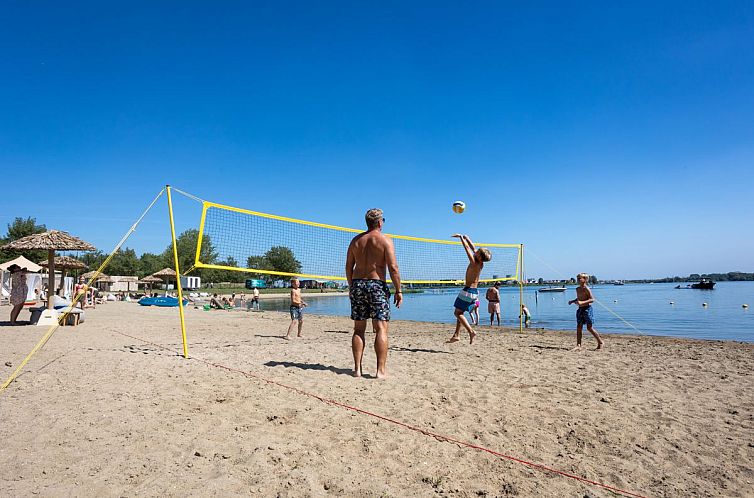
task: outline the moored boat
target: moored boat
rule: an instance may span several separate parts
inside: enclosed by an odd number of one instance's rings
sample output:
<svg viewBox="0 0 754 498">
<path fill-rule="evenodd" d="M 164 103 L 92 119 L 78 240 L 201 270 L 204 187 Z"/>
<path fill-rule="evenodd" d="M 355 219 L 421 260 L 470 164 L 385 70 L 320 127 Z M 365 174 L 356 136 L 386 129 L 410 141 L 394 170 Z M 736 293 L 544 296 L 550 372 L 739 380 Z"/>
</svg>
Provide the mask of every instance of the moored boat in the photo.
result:
<svg viewBox="0 0 754 498">
<path fill-rule="evenodd" d="M 178 299 L 174 297 L 162 296 L 158 296 L 156 297 L 143 297 L 137 303 L 143 306 L 173 307 L 178 307 Z M 183 304 L 185 306 L 187 305 L 188 301 L 184 299 Z"/>
<path fill-rule="evenodd" d="M 541 288 L 540 287 L 539 292 L 564 292 L 568 289 L 565 287 L 548 287 L 546 288 Z"/>
</svg>

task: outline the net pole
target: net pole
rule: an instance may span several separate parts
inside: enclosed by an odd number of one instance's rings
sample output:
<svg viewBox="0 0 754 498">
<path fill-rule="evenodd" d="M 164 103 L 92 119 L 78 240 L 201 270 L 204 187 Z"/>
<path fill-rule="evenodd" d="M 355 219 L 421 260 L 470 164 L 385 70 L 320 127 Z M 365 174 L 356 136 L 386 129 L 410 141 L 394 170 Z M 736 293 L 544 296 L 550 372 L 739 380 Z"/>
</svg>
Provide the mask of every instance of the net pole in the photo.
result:
<svg viewBox="0 0 754 498">
<path fill-rule="evenodd" d="M 522 307 L 523 305 L 523 290 L 524 268 L 524 261 L 523 244 L 519 244 L 519 259 L 518 264 L 519 276 L 518 280 L 519 284 L 519 332 L 523 334 L 523 322 L 524 320 Z"/>
<path fill-rule="evenodd" d="M 168 204 L 168 208 L 172 242 L 174 260 L 176 275 L 176 284 L 178 296 L 178 303 L 182 337 L 184 358 L 188 358 L 188 351 L 184 311 L 182 300 L 182 287 L 180 279 L 180 272 L 177 247 L 171 193 L 171 189 L 170 185 L 166 185 L 166 189 Z"/>
</svg>

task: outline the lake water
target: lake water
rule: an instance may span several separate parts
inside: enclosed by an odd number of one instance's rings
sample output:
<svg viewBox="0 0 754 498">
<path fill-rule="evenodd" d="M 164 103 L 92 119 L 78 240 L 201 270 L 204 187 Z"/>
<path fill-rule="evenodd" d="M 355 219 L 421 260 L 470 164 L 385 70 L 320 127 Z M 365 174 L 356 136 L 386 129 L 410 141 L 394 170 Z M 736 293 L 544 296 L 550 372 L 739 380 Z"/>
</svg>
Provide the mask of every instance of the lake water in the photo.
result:
<svg viewBox="0 0 754 498">
<path fill-rule="evenodd" d="M 606 332 L 655 335 L 754 342 L 754 310 L 741 307 L 745 303 L 754 307 L 754 282 L 718 282 L 713 290 L 675 289 L 675 284 L 654 284 L 596 285 L 592 287 L 594 296 L 599 302 L 594 304 L 595 329 Z M 565 293 L 536 293 L 538 287 L 524 288 L 524 300 L 532 315 L 532 327 L 560 330 L 575 330 L 575 305 L 568 306 L 568 301 L 575 298 L 575 286 L 569 286 Z M 452 306 L 457 289 L 427 290 L 420 294 L 405 294 L 401 310 L 393 309 L 393 319 L 401 320 L 454 323 Z M 350 316 L 350 303 L 348 297 L 313 297 L 305 294 L 304 298 L 309 304 L 306 313 L 315 314 Z M 519 288 L 501 288 L 502 319 L 509 326 L 518 326 Z M 288 300 L 263 300 L 262 309 L 288 311 Z M 488 323 L 489 318 L 482 288 L 481 310 L 482 324 Z"/>
</svg>

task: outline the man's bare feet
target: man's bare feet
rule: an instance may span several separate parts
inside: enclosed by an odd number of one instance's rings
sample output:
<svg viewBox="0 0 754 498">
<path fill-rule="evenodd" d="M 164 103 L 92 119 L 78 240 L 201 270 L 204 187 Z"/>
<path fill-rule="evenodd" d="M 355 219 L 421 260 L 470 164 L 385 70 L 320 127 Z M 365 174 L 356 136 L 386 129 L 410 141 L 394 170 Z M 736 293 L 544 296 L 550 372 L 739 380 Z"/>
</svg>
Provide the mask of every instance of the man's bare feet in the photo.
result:
<svg viewBox="0 0 754 498">
<path fill-rule="evenodd" d="M 355 370 L 352 375 L 356 378 L 361 378 L 362 376 L 360 369 L 359 371 Z"/>
<path fill-rule="evenodd" d="M 601 340 L 600 342 L 598 342 L 596 347 L 595 350 L 598 350 L 603 349 L 604 344 Z"/>
<path fill-rule="evenodd" d="M 581 347 L 582 346 L 578 345 L 577 346 L 571 349 L 570 351 L 581 351 Z"/>
<path fill-rule="evenodd" d="M 470 344 L 473 344 L 474 339 L 477 334 L 473 331 L 470 331 L 469 335 L 470 337 Z"/>
<path fill-rule="evenodd" d="M 459 337 L 454 335 L 449 339 L 445 342 L 448 343 L 454 343 L 459 341 L 460 339 Z"/>
<path fill-rule="evenodd" d="M 376 377 L 378 379 L 383 379 L 387 378 L 387 374 L 383 372 L 379 372 L 378 370 Z"/>
<path fill-rule="evenodd" d="M 299 337 L 299 338 L 303 336 L 299 334 L 299 335 L 296 336 Z"/>
</svg>

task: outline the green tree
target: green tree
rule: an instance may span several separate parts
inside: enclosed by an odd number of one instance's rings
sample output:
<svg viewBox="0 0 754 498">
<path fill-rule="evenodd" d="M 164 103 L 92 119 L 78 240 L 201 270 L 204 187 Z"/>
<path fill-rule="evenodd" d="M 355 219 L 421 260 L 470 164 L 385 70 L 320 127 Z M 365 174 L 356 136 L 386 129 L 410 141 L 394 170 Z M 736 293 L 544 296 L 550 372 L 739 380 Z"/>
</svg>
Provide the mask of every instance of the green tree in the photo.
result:
<svg viewBox="0 0 754 498">
<path fill-rule="evenodd" d="M 133 249 L 125 248 L 127 249 L 120 249 L 114 254 L 107 267 L 105 273 L 110 275 L 131 276 L 137 276 L 140 266 L 140 261 Z"/>
<path fill-rule="evenodd" d="M 269 269 L 282 272 L 293 273 L 300 273 L 303 265 L 296 259 L 294 253 L 290 248 L 282 246 L 274 246 L 264 254 L 264 258 L 268 265 Z M 284 280 L 288 280 L 291 277 L 283 277 Z"/>
<path fill-rule="evenodd" d="M 37 225 L 35 218 L 29 217 L 25 219 L 20 217 L 16 217 L 13 222 L 7 225 L 7 232 L 5 236 L 0 239 L 0 246 L 33 234 L 45 232 L 47 229 L 45 225 Z M 0 260 L 4 261 L 13 259 L 20 255 L 24 255 L 28 259 L 36 263 L 47 259 L 48 255 L 47 250 L 32 250 L 26 251 L 0 250 Z"/>
<path fill-rule="evenodd" d="M 598 283 L 598 280 L 596 276 L 594 275 L 590 275 L 589 279 L 589 283 L 593 285 Z"/>
<path fill-rule="evenodd" d="M 178 259 L 181 272 L 185 272 L 194 265 L 199 232 L 195 229 L 189 229 L 180 234 L 176 239 L 176 243 L 178 254 Z M 211 242 L 209 236 L 205 235 L 202 242 L 202 247 L 200 253 L 200 262 L 207 264 L 212 264 L 216 262 L 218 255 Z M 173 247 L 170 243 L 162 254 L 163 259 L 167 264 L 165 265 L 173 268 L 174 264 Z M 206 270 L 200 269 L 195 269 L 192 274 L 205 278 Z"/>
<path fill-rule="evenodd" d="M 101 251 L 97 250 L 98 251 L 86 252 L 80 257 L 81 261 L 88 266 L 89 270 L 97 270 L 107 257 L 108 256 Z M 105 269 L 106 274 L 109 270 Z"/>
<path fill-rule="evenodd" d="M 150 275 L 159 271 L 169 264 L 164 260 L 163 256 L 147 252 L 142 254 L 139 260 L 139 267 L 138 274 L 141 278 Z"/>
</svg>

